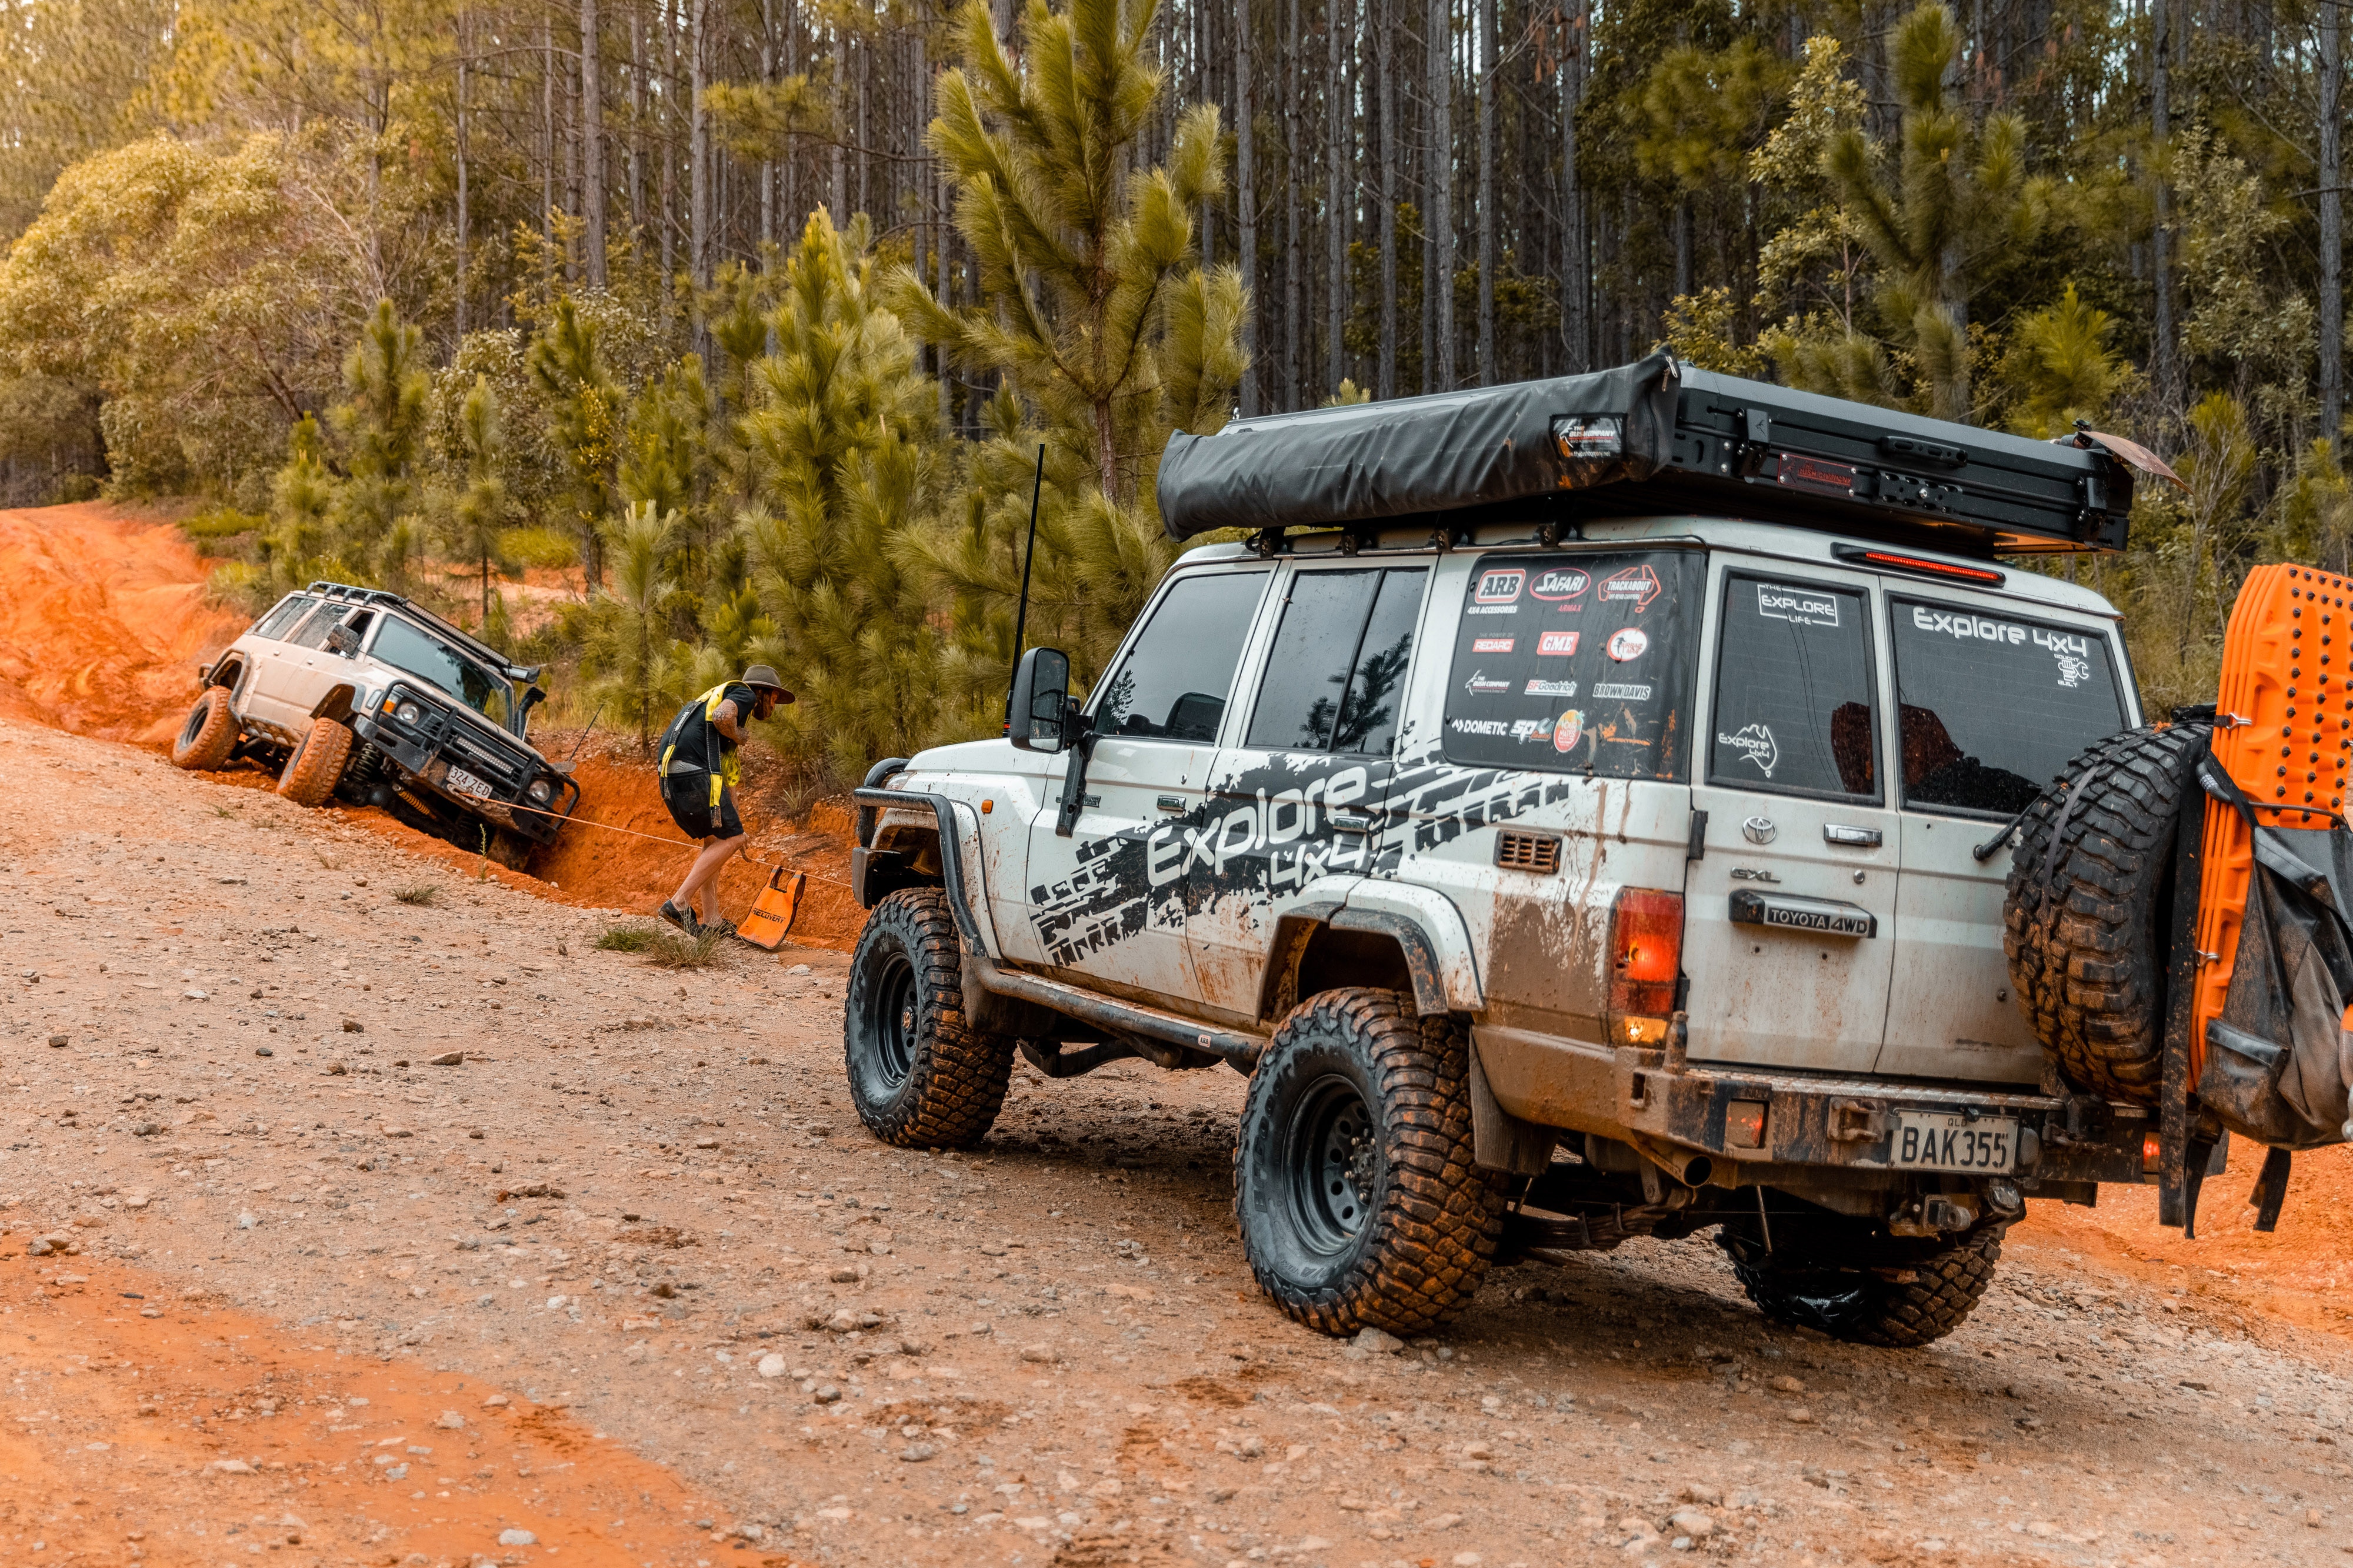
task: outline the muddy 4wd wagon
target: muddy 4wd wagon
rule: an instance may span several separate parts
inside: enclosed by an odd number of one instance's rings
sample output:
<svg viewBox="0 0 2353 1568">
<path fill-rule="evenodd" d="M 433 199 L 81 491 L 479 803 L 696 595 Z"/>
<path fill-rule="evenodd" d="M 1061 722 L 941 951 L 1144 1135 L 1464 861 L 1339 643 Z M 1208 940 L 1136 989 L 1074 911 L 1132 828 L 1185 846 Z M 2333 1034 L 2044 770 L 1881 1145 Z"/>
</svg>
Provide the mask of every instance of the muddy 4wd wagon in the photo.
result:
<svg viewBox="0 0 2353 1568">
<path fill-rule="evenodd" d="M 1028 652 L 1014 683 L 1009 736 L 880 763 L 863 790 L 854 879 L 870 916 L 854 963 L 845 1028 L 850 1090 L 869 1128 L 901 1145 L 969 1144 L 991 1126 L 1017 1051 L 1054 1078 L 1124 1058 L 1250 1075 L 1236 1156 L 1236 1214 L 1257 1279 L 1294 1318 L 1328 1331 L 1425 1329 L 1467 1301 L 1492 1263 L 1714 1231 L 1767 1314 L 1883 1345 L 1926 1344 L 1965 1319 L 2030 1198 L 2093 1202 L 2097 1184 L 2143 1179 L 2148 1112 L 2064 1089 L 2012 996 L 2001 937 L 2013 821 L 2077 752 L 2140 717 L 2114 612 L 2094 593 L 2002 557 L 2121 546 L 2133 476 L 2095 440 L 2051 446 L 1713 375 L 1658 358 L 1596 376 L 1252 420 L 1170 444 L 1158 481 L 1170 531 L 1248 531 L 1182 557 L 1082 703 L 1058 651 Z"/>
<path fill-rule="evenodd" d="M 310 806 L 335 796 L 384 808 L 412 826 L 519 868 L 533 846 L 550 842 L 579 795 L 568 765 L 546 760 L 528 741 L 529 713 L 544 696 L 536 668 L 514 666 L 501 653 L 396 594 L 321 582 L 282 599 L 200 674 L 205 688 L 174 744 L 174 762 L 188 769 L 214 769 L 245 757 L 279 771 L 278 793 Z"/>
</svg>

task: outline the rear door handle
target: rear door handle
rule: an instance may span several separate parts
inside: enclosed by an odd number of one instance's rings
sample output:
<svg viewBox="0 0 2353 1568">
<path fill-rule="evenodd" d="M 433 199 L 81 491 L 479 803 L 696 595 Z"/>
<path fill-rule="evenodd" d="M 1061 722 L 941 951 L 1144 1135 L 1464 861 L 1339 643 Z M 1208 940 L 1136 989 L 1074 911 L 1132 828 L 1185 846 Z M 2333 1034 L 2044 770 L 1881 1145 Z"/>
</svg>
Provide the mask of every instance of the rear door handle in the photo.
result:
<svg viewBox="0 0 2353 1568">
<path fill-rule="evenodd" d="M 1839 846 L 1859 847 L 1879 847 L 1883 843 L 1883 834 L 1880 830 L 1832 824 L 1826 824 L 1823 828 L 1823 837 L 1826 843 Z"/>
<path fill-rule="evenodd" d="M 1181 796 L 1171 795 L 1159 795 L 1156 799 L 1157 809 L 1164 812 L 1181 814 L 1187 809 Z"/>
<path fill-rule="evenodd" d="M 1337 831 L 1356 834 L 1370 833 L 1373 824 L 1369 816 L 1354 814 L 1344 815 L 1335 812 L 1329 815 L 1327 819 L 1334 829 Z"/>
</svg>

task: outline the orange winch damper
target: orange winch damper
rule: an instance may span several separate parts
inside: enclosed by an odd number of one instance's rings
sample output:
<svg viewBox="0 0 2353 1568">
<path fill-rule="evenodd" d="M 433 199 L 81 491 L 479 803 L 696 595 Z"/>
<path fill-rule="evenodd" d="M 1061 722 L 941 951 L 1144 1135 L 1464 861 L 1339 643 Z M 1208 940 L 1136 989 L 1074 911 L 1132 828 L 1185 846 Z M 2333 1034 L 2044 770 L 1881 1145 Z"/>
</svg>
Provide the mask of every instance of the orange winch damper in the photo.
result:
<svg viewBox="0 0 2353 1568">
<path fill-rule="evenodd" d="M 2301 566 L 2275 563 L 2253 570 L 2238 595 L 2227 626 L 2211 752 L 2253 805 L 2260 824 L 2287 829 L 2325 829 L 2346 810 L 2348 760 L 2353 760 L 2353 581 Z M 2188 1052 L 2189 1082 L 2196 1083 L 2202 1068 L 2207 1025 L 2223 1013 L 2254 865 L 2253 838 L 2244 819 L 2230 805 L 2209 798 L 2206 805 L 2196 939 L 2199 964 Z"/>
</svg>

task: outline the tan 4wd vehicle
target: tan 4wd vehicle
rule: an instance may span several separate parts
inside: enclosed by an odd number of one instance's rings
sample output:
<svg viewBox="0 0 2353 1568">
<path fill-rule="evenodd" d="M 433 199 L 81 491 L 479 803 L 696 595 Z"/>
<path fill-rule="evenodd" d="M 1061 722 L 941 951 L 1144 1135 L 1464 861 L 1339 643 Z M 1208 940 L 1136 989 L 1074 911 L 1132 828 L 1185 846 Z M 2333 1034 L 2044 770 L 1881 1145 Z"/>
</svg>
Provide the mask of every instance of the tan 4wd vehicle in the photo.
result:
<svg viewBox="0 0 2353 1568">
<path fill-rule="evenodd" d="M 580 794 L 566 763 L 549 762 L 528 741 L 529 713 L 543 697 L 536 668 L 512 666 L 500 652 L 396 594 L 321 582 L 285 597 L 199 674 L 205 688 L 173 745 L 173 760 L 183 768 L 208 770 L 245 758 L 279 772 L 278 793 L 308 806 L 335 796 L 384 808 L 411 826 L 520 868 L 533 846 L 551 842 Z"/>
<path fill-rule="evenodd" d="M 1018 1051 L 1051 1078 L 1134 1057 L 1175 1071 L 1227 1066 L 1250 1076 L 1236 1154 L 1236 1214 L 1256 1277 L 1292 1316 L 1325 1331 L 1424 1330 L 1466 1302 L 1493 1263 L 1712 1231 L 1767 1315 L 1882 1345 L 1925 1345 L 1966 1318 L 2031 1198 L 2093 1202 L 2097 1184 L 2142 1180 L 2152 1124 L 2146 1110 L 2063 1091 L 2013 995 L 2003 948 L 2004 883 L 2017 819 L 2077 752 L 2140 718 L 2114 612 L 2094 594 L 2000 556 L 2121 546 L 2132 475 L 2097 445 L 2044 445 L 1713 375 L 1660 358 L 1596 376 L 1248 421 L 1170 444 L 1158 483 L 1171 532 L 1250 531 L 1184 555 L 1081 703 L 1054 649 L 1028 652 L 1014 684 L 1009 736 L 881 763 L 862 791 L 858 894 L 871 912 L 855 957 L 845 1027 L 849 1089 L 869 1128 L 900 1145 L 966 1145 L 989 1129 Z"/>
</svg>

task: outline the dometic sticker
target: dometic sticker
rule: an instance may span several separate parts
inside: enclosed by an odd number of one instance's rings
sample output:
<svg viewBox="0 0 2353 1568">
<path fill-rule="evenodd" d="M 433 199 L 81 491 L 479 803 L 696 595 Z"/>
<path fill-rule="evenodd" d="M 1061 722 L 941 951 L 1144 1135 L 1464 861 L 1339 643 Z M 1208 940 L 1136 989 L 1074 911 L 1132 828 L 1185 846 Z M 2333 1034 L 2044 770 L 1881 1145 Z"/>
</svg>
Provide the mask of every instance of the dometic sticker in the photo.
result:
<svg viewBox="0 0 2353 1568">
<path fill-rule="evenodd" d="M 1578 568 L 1552 568 L 1539 574 L 1529 591 L 1534 597 L 1557 604 L 1563 610 L 1578 610 L 1583 606 L 1564 602 L 1578 598 L 1585 594 L 1590 583 L 1589 574 Z"/>
<path fill-rule="evenodd" d="M 1509 679 L 1485 677 L 1482 670 L 1473 673 L 1465 682 L 1465 689 L 1472 696 L 1491 696 L 1507 693 L 1510 689 L 1511 684 Z"/>
<path fill-rule="evenodd" d="M 1840 626 L 1838 598 L 1835 595 L 1810 589 L 1760 583 L 1757 586 L 1758 613 L 1763 617 L 1779 619 L 1801 626 L 1832 627 Z"/>
<path fill-rule="evenodd" d="M 1639 614 L 1642 611 L 1662 593 L 1662 584 L 1653 568 L 1648 563 L 1625 569 L 1603 580 L 1598 595 L 1601 602 L 1631 602 Z"/>
<path fill-rule="evenodd" d="M 1591 696 L 1598 700 L 1613 700 L 1644 702 L 1651 700 L 1653 689 L 1651 685 L 1599 682 L 1592 686 Z"/>
<path fill-rule="evenodd" d="M 1462 718 L 1455 718 L 1449 721 L 1449 730 L 1458 734 L 1492 737 L 1505 737 L 1511 734 L 1512 726 L 1509 721 L 1502 720 L 1477 720 Z"/>
<path fill-rule="evenodd" d="M 1540 656 L 1574 656 L 1577 651 L 1580 633 L 1573 631 L 1544 631 L 1539 635 L 1536 652 Z"/>
<path fill-rule="evenodd" d="M 1515 639 L 1510 637 L 1487 637 L 1474 638 L 1472 645 L 1472 652 L 1483 654 L 1509 654 L 1514 650 Z"/>
<path fill-rule="evenodd" d="M 1552 739 L 1556 751 L 1564 753 L 1573 751 L 1583 738 L 1584 713 L 1580 710 L 1570 710 L 1562 713 L 1554 724 Z"/>
<path fill-rule="evenodd" d="M 1611 660 L 1621 663 L 1634 660 L 1648 649 L 1649 642 L 1647 635 L 1638 627 L 1625 627 L 1612 633 L 1606 646 L 1606 652 Z"/>
<path fill-rule="evenodd" d="M 1530 679 L 1523 689 L 1523 695 L 1567 698 L 1573 698 L 1577 694 L 1578 683 L 1574 680 L 1556 680 Z"/>
<path fill-rule="evenodd" d="M 1778 760 L 1778 744 L 1768 726 L 1762 723 L 1750 723 L 1731 735 L 1719 732 L 1716 738 L 1719 744 L 1732 748 L 1743 760 L 1757 765 L 1765 778 L 1771 779 Z"/>
<path fill-rule="evenodd" d="M 1512 604 L 1519 598 L 1526 579 L 1526 572 L 1519 569 L 1499 569 L 1489 571 L 1482 574 L 1474 591 L 1474 602 L 1483 605 Z"/>
</svg>

